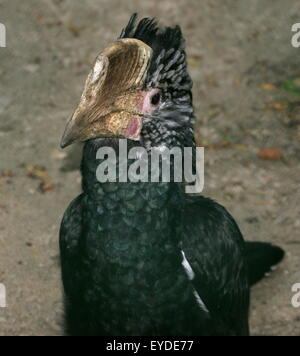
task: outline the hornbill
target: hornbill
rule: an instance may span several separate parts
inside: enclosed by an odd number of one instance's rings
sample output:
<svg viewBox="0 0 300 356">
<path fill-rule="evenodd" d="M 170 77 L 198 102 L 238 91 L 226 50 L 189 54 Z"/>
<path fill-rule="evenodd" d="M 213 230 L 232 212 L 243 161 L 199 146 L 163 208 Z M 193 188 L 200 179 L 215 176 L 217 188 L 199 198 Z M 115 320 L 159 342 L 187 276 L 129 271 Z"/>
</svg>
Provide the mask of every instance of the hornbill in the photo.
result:
<svg viewBox="0 0 300 356">
<path fill-rule="evenodd" d="M 117 169 L 120 170 L 120 139 L 127 139 L 128 149 L 143 147 L 149 155 L 154 149 L 195 147 L 193 128 L 194 120 L 192 101 L 192 81 L 188 73 L 184 43 L 180 27 L 160 27 L 155 19 L 145 18 L 136 24 L 137 15 L 134 14 L 118 39 L 99 54 L 87 79 L 79 105 L 67 125 L 60 146 L 65 147 L 74 142 L 85 142 L 81 167 L 83 193 L 70 204 L 63 218 L 60 233 L 61 266 L 65 298 L 65 330 L 67 335 L 200 335 L 248 335 L 249 288 L 284 257 L 283 250 L 268 243 L 250 242 L 245 243 L 238 226 L 226 209 L 212 200 L 200 195 L 186 195 L 183 184 L 171 179 L 170 183 L 162 182 L 122 182 L 118 179 L 100 183 L 96 173 L 100 161 L 97 153 L 100 148 L 107 147 L 117 152 Z"/>
</svg>

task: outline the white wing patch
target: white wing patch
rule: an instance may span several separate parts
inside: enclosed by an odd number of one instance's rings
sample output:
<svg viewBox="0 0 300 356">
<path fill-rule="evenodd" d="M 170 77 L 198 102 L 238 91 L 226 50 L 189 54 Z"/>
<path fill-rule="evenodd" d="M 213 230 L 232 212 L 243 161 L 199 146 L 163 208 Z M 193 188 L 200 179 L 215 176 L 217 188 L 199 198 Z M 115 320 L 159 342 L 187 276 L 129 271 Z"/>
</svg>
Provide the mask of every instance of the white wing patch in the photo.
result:
<svg viewBox="0 0 300 356">
<path fill-rule="evenodd" d="M 191 281 L 195 278 L 195 274 L 190 264 L 186 258 L 185 254 L 183 250 L 181 250 L 182 255 L 183 259 L 182 262 L 182 266 L 183 266 L 187 276 L 190 281 Z M 195 297 L 196 301 L 202 310 L 208 313 L 209 313 L 209 311 L 199 295 L 197 291 L 193 288 L 194 289 L 193 293 Z"/>
<path fill-rule="evenodd" d="M 191 266 L 186 258 L 184 251 L 181 250 L 181 251 L 183 258 L 182 264 L 184 268 L 189 280 L 193 280 L 195 276 L 195 274 Z"/>
<path fill-rule="evenodd" d="M 201 309 L 207 313 L 209 313 L 209 311 L 204 303 L 196 290 L 193 291 L 195 292 L 193 292 L 197 302 Z"/>
</svg>

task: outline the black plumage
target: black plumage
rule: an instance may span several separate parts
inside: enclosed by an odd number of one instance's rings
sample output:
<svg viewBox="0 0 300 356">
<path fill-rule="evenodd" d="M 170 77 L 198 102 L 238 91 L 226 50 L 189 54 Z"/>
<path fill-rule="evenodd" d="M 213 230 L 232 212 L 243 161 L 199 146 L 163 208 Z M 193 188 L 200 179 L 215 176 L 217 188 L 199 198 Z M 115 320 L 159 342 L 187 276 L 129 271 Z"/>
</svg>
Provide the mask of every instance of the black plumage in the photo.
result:
<svg viewBox="0 0 300 356">
<path fill-rule="evenodd" d="M 99 164 L 96 155 L 99 148 L 108 146 L 119 150 L 119 142 L 116 138 L 99 139 L 85 142 L 82 164 L 83 193 L 72 202 L 65 214 L 61 225 L 60 242 L 62 274 L 65 296 L 65 327 L 68 335 L 248 335 L 249 285 L 259 280 L 271 267 L 282 259 L 284 251 L 269 244 L 245 243 L 238 227 L 234 220 L 224 208 L 210 199 L 200 196 L 186 196 L 182 184 L 173 182 L 167 183 L 124 183 L 116 182 L 99 183 L 95 173 Z M 127 26 L 122 32 L 120 38 L 136 38 L 150 46 L 153 51 L 144 86 L 146 92 L 154 88 L 159 88 L 159 100 L 152 112 L 144 115 L 140 141 L 128 141 L 128 150 L 133 147 L 145 147 L 149 153 L 152 147 L 195 147 L 193 131 L 192 82 L 188 74 L 183 40 L 180 28 L 159 28 L 154 19 L 142 19 L 136 27 L 136 15 L 133 15 Z"/>
</svg>

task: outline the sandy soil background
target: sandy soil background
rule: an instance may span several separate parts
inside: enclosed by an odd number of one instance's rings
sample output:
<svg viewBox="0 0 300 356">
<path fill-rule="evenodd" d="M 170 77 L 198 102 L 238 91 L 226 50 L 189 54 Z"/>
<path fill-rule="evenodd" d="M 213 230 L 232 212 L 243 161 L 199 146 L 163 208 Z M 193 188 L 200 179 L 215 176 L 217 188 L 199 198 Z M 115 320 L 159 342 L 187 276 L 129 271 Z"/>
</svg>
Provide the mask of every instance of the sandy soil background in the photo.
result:
<svg viewBox="0 0 300 356">
<path fill-rule="evenodd" d="M 284 263 L 252 291 L 251 326 L 253 335 L 300 335 L 300 310 L 291 307 L 292 285 L 300 280 L 299 266 L 300 246 L 299 232 L 300 224 L 299 186 L 300 166 L 300 73 L 299 58 L 300 50 L 291 46 L 291 25 L 300 21 L 300 2 L 293 0 L 251 0 L 247 1 L 225 0 L 120 1 L 110 0 L 40 0 L 16 1 L 0 0 L 0 22 L 5 24 L 7 29 L 7 48 L 0 48 L 0 281 L 7 287 L 7 309 L 0 309 L 0 335 L 61 335 L 62 301 L 58 259 L 58 230 L 62 215 L 69 202 L 80 190 L 80 176 L 77 169 L 80 159 L 79 148 L 64 152 L 59 149 L 59 142 L 66 121 L 76 106 L 91 64 L 97 53 L 118 36 L 132 12 L 138 11 L 141 16 L 156 16 L 162 23 L 170 25 L 180 24 L 186 37 L 189 66 L 194 82 L 194 102 L 198 120 L 196 130 L 199 143 L 206 146 L 206 182 L 204 194 L 213 197 L 226 206 L 236 219 L 247 239 L 271 241 L 284 247 L 288 254 Z"/>
</svg>

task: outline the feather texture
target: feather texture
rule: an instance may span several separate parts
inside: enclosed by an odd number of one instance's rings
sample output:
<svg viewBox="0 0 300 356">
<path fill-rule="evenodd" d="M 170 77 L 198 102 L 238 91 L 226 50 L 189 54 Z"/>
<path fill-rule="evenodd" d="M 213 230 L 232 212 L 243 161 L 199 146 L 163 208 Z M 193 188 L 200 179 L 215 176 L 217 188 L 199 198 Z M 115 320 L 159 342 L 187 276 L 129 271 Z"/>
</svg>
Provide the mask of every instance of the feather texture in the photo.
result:
<svg viewBox="0 0 300 356">
<path fill-rule="evenodd" d="M 81 168 L 83 193 L 71 203 L 64 216 L 60 232 L 60 243 L 62 274 L 65 296 L 65 327 L 67 335 L 146 335 L 150 336 L 185 335 L 248 335 L 249 287 L 263 276 L 274 263 L 278 263 L 283 257 L 283 250 L 266 244 L 246 244 L 236 223 L 226 209 L 210 199 L 200 196 L 186 196 L 180 183 L 109 182 L 101 183 L 96 178 L 97 167 L 102 162 L 96 159 L 98 149 L 105 146 L 114 149 L 117 154 L 117 170 L 120 170 L 119 162 L 121 154 L 118 140 L 96 138 L 85 143 Z M 133 38 L 141 40 L 152 48 L 153 52 L 148 69 L 145 90 L 156 87 L 161 96 L 156 109 L 143 117 L 143 125 L 140 142 L 128 141 L 128 150 L 134 147 L 146 148 L 150 154 L 152 148 L 196 147 L 193 131 L 194 117 L 191 92 L 192 84 L 187 68 L 184 41 L 179 27 L 159 27 L 155 19 L 144 18 L 136 25 L 137 14 L 133 14 L 119 38 Z M 161 168 L 157 167 L 157 174 L 161 177 Z"/>
</svg>

